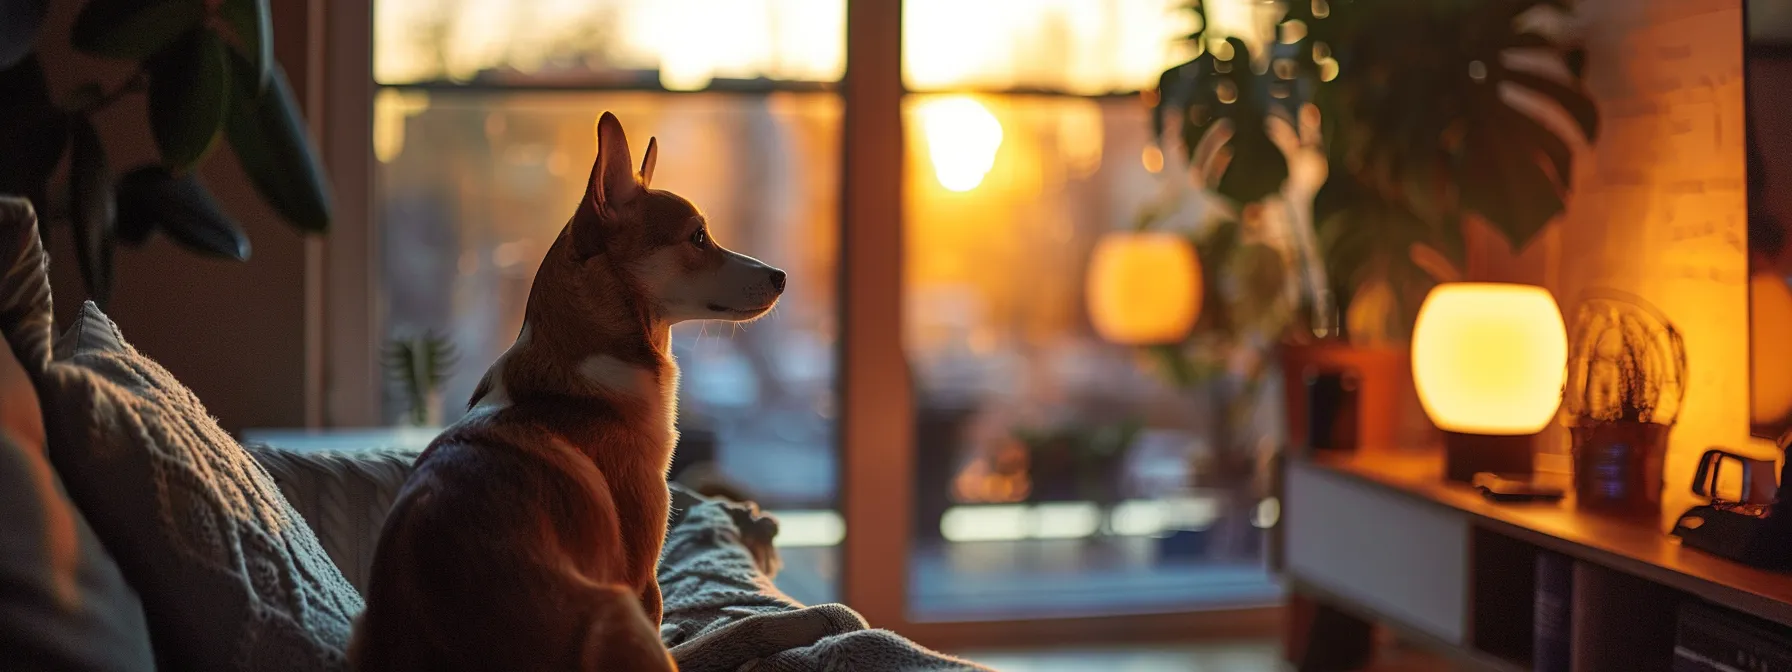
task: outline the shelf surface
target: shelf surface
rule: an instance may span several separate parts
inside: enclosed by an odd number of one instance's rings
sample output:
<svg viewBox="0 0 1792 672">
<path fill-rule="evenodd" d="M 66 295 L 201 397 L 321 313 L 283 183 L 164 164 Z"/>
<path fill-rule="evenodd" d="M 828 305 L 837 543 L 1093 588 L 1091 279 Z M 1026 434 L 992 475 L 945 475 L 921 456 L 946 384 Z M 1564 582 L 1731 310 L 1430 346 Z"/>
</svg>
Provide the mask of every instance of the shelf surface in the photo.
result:
<svg viewBox="0 0 1792 672">
<path fill-rule="evenodd" d="M 1739 564 L 1680 544 L 1678 539 L 1659 530 L 1653 520 L 1633 520 L 1577 511 L 1570 501 L 1551 503 L 1498 503 L 1488 500 L 1472 487 L 1444 481 L 1442 453 L 1371 453 L 1352 455 L 1319 455 L 1293 462 L 1292 468 L 1313 469 L 1340 474 L 1428 503 L 1468 513 L 1483 527 L 1561 554 L 1624 572 L 1701 598 L 1705 600 L 1792 627 L 1792 574 L 1772 572 Z"/>
</svg>

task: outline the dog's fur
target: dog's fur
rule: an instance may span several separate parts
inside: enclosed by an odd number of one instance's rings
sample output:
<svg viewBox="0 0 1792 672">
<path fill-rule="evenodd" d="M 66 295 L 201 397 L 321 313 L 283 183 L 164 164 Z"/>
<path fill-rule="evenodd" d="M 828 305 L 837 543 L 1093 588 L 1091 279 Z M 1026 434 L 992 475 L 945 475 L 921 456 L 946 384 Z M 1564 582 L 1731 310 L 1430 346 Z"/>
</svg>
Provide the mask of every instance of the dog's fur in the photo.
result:
<svg viewBox="0 0 1792 672">
<path fill-rule="evenodd" d="M 354 668 L 368 672 L 408 670 L 671 670 L 675 667 L 657 635 L 662 603 L 655 573 L 669 515 L 666 477 L 673 447 L 677 369 L 669 348 L 669 326 L 686 319 L 750 320 L 769 311 L 784 287 L 784 273 L 709 241 L 706 223 L 693 204 L 669 192 L 649 189 L 658 148 L 650 139 L 641 171 L 634 174 L 624 132 L 614 116 L 606 112 L 597 123 L 598 151 L 585 197 L 543 261 L 531 291 L 520 336 L 478 385 L 469 414 L 447 430 L 419 457 L 386 522 L 374 558 L 366 610 L 358 622 L 349 654 Z"/>
</svg>

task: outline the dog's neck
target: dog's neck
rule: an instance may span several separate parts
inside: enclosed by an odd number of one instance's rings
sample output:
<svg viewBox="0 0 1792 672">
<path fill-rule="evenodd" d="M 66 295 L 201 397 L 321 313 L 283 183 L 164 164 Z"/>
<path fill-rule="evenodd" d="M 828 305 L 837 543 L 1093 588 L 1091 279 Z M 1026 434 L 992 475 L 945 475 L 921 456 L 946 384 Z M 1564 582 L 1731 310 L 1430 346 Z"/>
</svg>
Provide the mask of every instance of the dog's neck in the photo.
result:
<svg viewBox="0 0 1792 672">
<path fill-rule="evenodd" d="M 469 403 L 476 409 L 506 407 L 531 403 L 606 403 L 626 414 L 646 413 L 654 423 L 664 414 L 669 422 L 679 373 L 670 349 L 670 325 L 654 313 L 635 280 L 623 269 L 601 256 L 578 259 L 568 236 L 562 235 L 551 248 L 537 274 L 526 307 L 524 325 L 515 344 L 490 368 Z"/>
</svg>

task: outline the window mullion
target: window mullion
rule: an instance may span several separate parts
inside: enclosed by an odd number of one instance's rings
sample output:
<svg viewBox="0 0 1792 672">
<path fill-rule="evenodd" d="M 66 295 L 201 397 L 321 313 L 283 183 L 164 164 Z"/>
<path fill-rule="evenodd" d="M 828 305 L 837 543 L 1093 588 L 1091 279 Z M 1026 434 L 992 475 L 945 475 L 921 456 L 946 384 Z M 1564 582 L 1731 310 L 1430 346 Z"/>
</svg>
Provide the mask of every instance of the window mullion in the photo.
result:
<svg viewBox="0 0 1792 672">
<path fill-rule="evenodd" d="M 901 627 L 906 613 L 914 451 L 911 382 L 902 344 L 902 265 L 904 241 L 901 223 L 903 159 L 901 53 L 902 0 L 851 0 L 847 6 L 847 63 L 843 87 L 842 197 L 840 378 L 841 505 L 846 522 L 843 556 L 842 590 L 847 602 L 880 627 Z"/>
</svg>

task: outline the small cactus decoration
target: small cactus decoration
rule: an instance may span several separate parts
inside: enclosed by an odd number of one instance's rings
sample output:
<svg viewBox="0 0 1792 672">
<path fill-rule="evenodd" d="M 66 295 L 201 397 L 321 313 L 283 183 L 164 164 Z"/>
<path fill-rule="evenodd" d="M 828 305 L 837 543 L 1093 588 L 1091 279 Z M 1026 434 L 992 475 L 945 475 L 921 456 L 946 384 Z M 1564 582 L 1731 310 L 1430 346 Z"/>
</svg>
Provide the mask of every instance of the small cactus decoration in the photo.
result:
<svg viewBox="0 0 1792 672">
<path fill-rule="evenodd" d="M 387 346 L 384 359 L 388 374 L 399 387 L 408 405 L 404 419 L 411 426 L 424 427 L 440 425 L 441 389 L 458 360 L 458 355 L 452 342 L 445 336 L 431 330 L 417 336 L 394 338 Z"/>
<path fill-rule="evenodd" d="M 1682 336 L 1660 310 L 1639 297 L 1614 290 L 1600 289 L 1587 292 L 1577 313 L 1561 415 L 1564 424 L 1571 426 L 1620 421 L 1632 421 L 1674 426 L 1684 397 L 1688 366 Z"/>
</svg>

